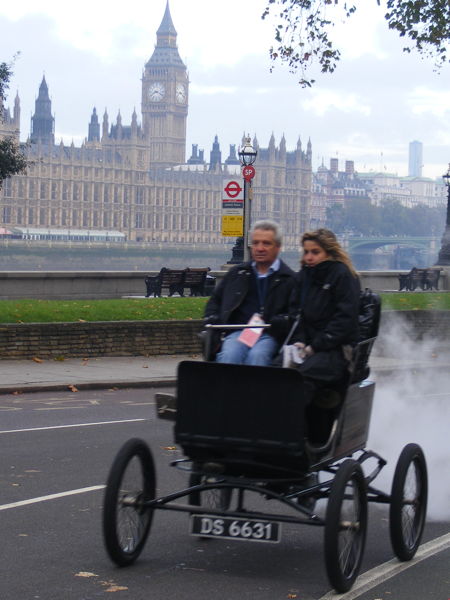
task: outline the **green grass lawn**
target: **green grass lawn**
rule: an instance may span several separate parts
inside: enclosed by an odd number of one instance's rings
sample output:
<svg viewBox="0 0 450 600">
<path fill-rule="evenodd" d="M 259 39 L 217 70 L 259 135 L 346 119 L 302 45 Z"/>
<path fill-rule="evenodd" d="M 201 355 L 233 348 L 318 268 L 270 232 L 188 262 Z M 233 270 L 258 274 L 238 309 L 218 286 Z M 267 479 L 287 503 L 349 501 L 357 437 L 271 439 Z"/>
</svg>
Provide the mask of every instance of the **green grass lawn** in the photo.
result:
<svg viewBox="0 0 450 600">
<path fill-rule="evenodd" d="M 397 292 L 393 293 L 385 293 L 381 294 L 382 302 L 382 308 L 385 310 L 450 310 L 450 292 Z"/>
<path fill-rule="evenodd" d="M 185 320 L 202 318 L 203 313 L 207 298 L 177 298 L 148 298 L 101 300 L 0 300 L 0 323 L 74 322 L 79 321 L 155 320 Z M 382 294 L 383 310 L 450 310 L 450 292 L 415 293 L 407 292 L 405 293 L 390 293 Z"/>
<path fill-rule="evenodd" d="M 69 300 L 65 301 L 55 300 L 0 300 L 0 323 L 18 323 L 96 321 L 143 320 L 176 320 L 201 319 L 207 298 L 177 298 L 149 298 L 98 300 Z"/>
</svg>

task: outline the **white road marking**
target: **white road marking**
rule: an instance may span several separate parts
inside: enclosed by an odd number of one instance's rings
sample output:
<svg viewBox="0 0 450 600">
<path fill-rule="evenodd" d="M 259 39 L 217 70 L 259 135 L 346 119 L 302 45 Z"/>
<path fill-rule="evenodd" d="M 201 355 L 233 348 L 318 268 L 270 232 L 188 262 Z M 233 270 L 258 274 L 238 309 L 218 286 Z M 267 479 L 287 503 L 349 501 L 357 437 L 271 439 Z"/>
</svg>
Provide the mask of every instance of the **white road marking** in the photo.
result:
<svg viewBox="0 0 450 600">
<path fill-rule="evenodd" d="M 69 428 L 84 427 L 94 426 L 115 424 L 122 423 L 128 423 L 146 421 L 147 419 L 140 418 L 136 419 L 121 420 L 101 422 L 87 423 L 83 423 L 67 425 L 52 426 L 32 428 L 17 429 L 11 430 L 0 430 L 0 434 L 11 433 L 15 433 L 37 431 L 41 431 L 48 430 Z"/>
<path fill-rule="evenodd" d="M 8 504 L 0 505 L 0 511 L 24 506 L 33 504 L 41 502 L 60 498 L 89 492 L 93 491 L 97 491 L 105 488 L 105 485 L 97 485 L 95 486 L 87 487 L 49 495 L 16 502 Z"/>
<path fill-rule="evenodd" d="M 397 559 L 393 559 L 368 571 L 359 577 L 351 590 L 341 595 L 332 590 L 318 600 L 354 600 L 364 593 L 375 587 L 381 583 L 424 560 L 450 547 L 450 532 L 420 546 L 415 556 L 411 561 L 405 562 L 401 562 Z"/>
</svg>

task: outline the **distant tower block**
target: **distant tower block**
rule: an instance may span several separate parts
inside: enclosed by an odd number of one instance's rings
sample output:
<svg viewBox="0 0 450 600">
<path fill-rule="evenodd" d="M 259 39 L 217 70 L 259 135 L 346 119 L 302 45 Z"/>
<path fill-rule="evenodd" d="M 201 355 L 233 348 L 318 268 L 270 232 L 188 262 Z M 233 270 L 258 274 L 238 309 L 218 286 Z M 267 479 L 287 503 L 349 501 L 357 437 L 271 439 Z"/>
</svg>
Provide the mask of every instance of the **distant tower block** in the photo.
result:
<svg viewBox="0 0 450 600">
<path fill-rule="evenodd" d="M 422 177 L 423 155 L 423 146 L 421 142 L 416 140 L 409 143 L 409 161 L 408 176 L 413 177 Z"/>
</svg>

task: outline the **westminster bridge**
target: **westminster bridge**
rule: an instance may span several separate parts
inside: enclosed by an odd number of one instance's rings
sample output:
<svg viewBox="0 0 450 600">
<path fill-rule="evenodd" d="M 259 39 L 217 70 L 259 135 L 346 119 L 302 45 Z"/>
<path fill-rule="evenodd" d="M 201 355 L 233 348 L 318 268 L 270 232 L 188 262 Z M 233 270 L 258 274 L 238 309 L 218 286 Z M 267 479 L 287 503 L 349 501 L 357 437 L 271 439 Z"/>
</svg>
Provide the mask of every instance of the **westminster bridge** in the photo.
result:
<svg viewBox="0 0 450 600">
<path fill-rule="evenodd" d="M 343 246 L 348 252 L 359 269 L 408 269 L 414 266 L 419 267 L 425 267 L 433 265 L 436 261 L 441 243 L 441 237 L 433 236 L 372 236 L 343 235 L 338 237 Z"/>
</svg>

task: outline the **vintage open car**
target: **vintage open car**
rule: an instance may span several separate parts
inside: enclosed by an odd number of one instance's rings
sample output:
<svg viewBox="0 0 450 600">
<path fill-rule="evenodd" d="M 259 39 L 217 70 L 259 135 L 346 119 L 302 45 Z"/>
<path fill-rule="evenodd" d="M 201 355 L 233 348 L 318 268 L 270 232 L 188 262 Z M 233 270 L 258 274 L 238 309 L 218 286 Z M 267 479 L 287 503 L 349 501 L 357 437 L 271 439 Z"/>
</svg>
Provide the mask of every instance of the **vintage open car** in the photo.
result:
<svg viewBox="0 0 450 600">
<path fill-rule="evenodd" d="M 366 448 L 375 383 L 366 378 L 369 353 L 375 339 L 374 335 L 357 345 L 339 405 L 332 408 L 304 402 L 302 376 L 292 368 L 246 366 L 197 361 L 184 361 L 179 364 L 176 397 L 161 393 L 157 399 L 159 417 L 173 419 L 175 443 L 183 452 L 183 458 L 171 461 L 170 466 L 187 471 L 187 487 L 161 497 L 155 497 L 156 475 L 151 451 L 145 440 L 131 439 L 120 450 L 111 468 L 104 497 L 103 532 L 108 555 L 119 566 L 132 564 L 143 549 L 156 510 L 184 511 L 189 518 L 191 535 L 274 543 L 280 540 L 282 523 L 324 527 L 324 550 L 326 569 L 330 583 L 339 593 L 349 590 L 358 575 L 364 551 L 368 516 L 368 502 L 389 504 L 390 536 L 395 555 L 402 561 L 411 560 L 419 546 L 425 522 L 427 498 L 427 467 L 422 449 L 414 442 L 405 446 L 398 460 L 390 493 L 379 491 L 372 484 L 386 462 L 380 455 Z M 262 511 L 256 497 L 267 500 L 267 510 Z"/>
</svg>

